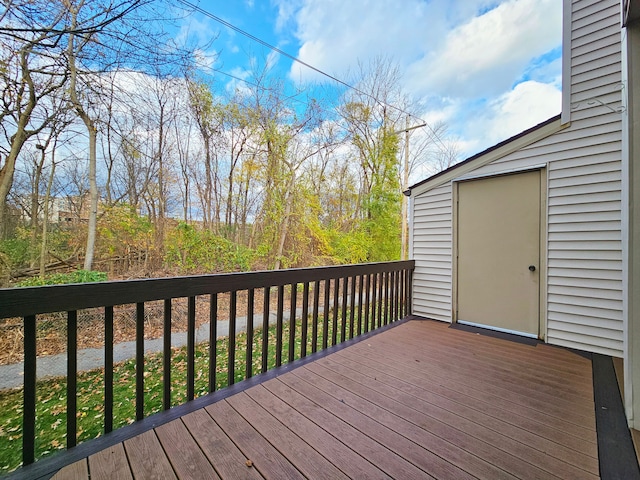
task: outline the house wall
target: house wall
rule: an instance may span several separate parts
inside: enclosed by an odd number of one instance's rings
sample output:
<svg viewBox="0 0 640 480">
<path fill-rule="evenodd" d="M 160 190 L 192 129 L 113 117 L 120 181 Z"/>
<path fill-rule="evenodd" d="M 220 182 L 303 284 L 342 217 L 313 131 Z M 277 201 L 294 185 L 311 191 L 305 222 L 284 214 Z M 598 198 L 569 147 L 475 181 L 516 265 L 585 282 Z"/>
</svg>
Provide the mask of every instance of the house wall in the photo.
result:
<svg viewBox="0 0 640 480">
<path fill-rule="evenodd" d="M 416 262 L 413 284 L 413 313 L 442 321 L 451 321 L 452 315 L 452 194 L 451 183 L 447 183 L 413 199 L 413 214 L 412 218 L 413 230 L 412 255 Z"/>
<path fill-rule="evenodd" d="M 548 343 L 619 356 L 623 354 L 621 200 L 621 65 L 620 4 L 618 0 L 574 0 L 571 4 L 572 15 L 570 45 L 565 45 L 565 55 L 570 53 L 570 126 L 552 135 L 465 174 L 482 175 L 547 165 L 547 286 L 546 339 Z M 452 181 L 422 192 L 418 189 L 413 200 L 413 253 L 416 263 L 413 313 L 445 321 L 452 321 Z"/>
<path fill-rule="evenodd" d="M 628 258 L 629 264 L 628 273 L 628 325 L 627 336 L 629 343 L 624 364 L 625 370 L 625 404 L 631 428 L 640 429 L 640 26 L 640 25 L 640 16 L 627 25 L 625 46 L 627 74 L 625 79 L 626 91 L 626 120 L 623 125 L 627 141 L 626 147 L 628 162 L 626 166 L 628 173 L 627 183 L 628 221 Z"/>
</svg>

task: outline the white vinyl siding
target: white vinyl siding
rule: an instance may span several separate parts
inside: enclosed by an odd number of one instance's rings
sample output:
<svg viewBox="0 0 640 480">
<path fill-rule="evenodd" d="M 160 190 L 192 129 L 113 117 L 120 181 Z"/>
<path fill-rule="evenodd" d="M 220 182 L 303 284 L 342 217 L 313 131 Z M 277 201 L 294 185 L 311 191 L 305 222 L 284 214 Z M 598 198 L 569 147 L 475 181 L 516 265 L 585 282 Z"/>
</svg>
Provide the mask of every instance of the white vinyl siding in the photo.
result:
<svg viewBox="0 0 640 480">
<path fill-rule="evenodd" d="M 449 184 L 432 190 L 414 199 L 414 206 L 413 257 L 416 261 L 416 269 L 414 273 L 413 313 L 442 321 L 451 321 L 451 304 L 452 233 L 451 188 Z"/>
<path fill-rule="evenodd" d="M 617 356 L 623 354 L 621 195 L 621 77 L 620 8 L 618 0 L 574 1 L 571 42 L 571 122 L 570 127 L 474 170 L 465 175 L 482 175 L 511 171 L 541 165 L 547 165 L 547 294 L 546 339 L 548 343 Z M 414 308 L 415 314 L 451 321 L 451 202 L 452 182 L 447 182 L 415 197 L 414 254 L 416 262 Z M 428 245 L 434 235 L 449 244 L 450 249 Z M 439 212 L 437 222 L 426 213 L 435 210 Z"/>
<path fill-rule="evenodd" d="M 550 163 L 548 178 L 548 295 L 547 338 L 550 343 L 618 356 L 623 354 L 622 250 L 621 219 L 621 116 L 618 112 L 621 106 L 621 56 L 620 9 L 619 2 L 611 0 L 592 3 L 587 8 L 580 8 L 587 2 L 575 2 L 572 28 L 571 129 L 582 137 L 582 148 L 571 151 L 573 158 L 561 157 Z"/>
</svg>

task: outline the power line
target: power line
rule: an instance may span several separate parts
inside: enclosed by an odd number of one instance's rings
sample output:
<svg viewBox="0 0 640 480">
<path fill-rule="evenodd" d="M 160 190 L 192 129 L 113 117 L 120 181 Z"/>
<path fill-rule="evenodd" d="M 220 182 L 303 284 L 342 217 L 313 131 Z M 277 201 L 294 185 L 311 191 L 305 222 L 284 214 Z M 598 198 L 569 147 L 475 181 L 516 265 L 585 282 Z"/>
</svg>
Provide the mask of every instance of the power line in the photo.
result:
<svg viewBox="0 0 640 480">
<path fill-rule="evenodd" d="M 446 152 L 447 148 L 436 132 L 427 121 L 398 107 L 379 100 L 377 97 L 358 88 L 306 62 L 295 56 L 290 54 L 275 46 L 230 23 L 208 11 L 194 4 L 188 0 L 178 0 L 178 2 L 193 10 L 202 14 L 236 32 L 292 60 L 362 95 L 369 97 L 384 107 L 388 107 L 424 123 L 431 133 L 431 137 L 435 139 Z M 231 75 L 224 73 L 226 75 Z"/>
<path fill-rule="evenodd" d="M 243 78 L 234 75 L 229 73 L 222 70 L 211 67 L 205 67 L 212 71 L 228 77 L 240 82 L 242 82 L 255 88 L 259 89 L 263 91 L 270 91 L 271 89 L 262 85 L 255 83 Z M 309 107 L 310 105 L 309 103 L 297 98 L 298 94 L 296 94 L 285 97 L 285 100 L 291 100 L 306 106 Z M 320 105 L 316 105 L 321 111 L 329 113 L 329 110 L 325 109 Z"/>
</svg>

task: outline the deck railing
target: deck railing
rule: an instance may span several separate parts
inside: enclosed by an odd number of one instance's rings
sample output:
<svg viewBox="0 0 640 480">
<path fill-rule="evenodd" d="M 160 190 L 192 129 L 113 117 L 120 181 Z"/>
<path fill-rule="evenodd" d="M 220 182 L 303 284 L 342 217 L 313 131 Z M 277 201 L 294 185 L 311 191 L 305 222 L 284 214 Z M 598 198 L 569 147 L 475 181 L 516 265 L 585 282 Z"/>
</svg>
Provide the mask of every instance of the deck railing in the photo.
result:
<svg viewBox="0 0 640 480">
<path fill-rule="evenodd" d="M 271 365 L 267 357 L 275 346 L 275 367 L 381 327 L 410 314 L 413 260 L 355 265 L 182 277 L 8 289 L 0 289 L 0 318 L 22 318 L 24 338 L 24 369 L 22 421 L 22 465 L 32 464 L 36 457 L 36 403 L 38 350 L 37 323 L 41 317 L 62 312 L 66 315 L 67 344 L 66 413 L 66 448 L 74 447 L 78 440 L 77 418 L 78 414 L 78 313 L 84 309 L 100 309 L 104 329 L 104 394 L 102 431 L 106 434 L 114 430 L 114 307 L 135 304 L 135 420 L 139 421 L 152 412 L 145 412 L 145 305 L 159 300 L 163 304 L 162 377 L 162 409 L 167 410 L 173 406 L 172 397 L 176 393 L 171 381 L 173 369 L 171 342 L 173 303 L 185 299 L 187 320 L 185 401 L 192 401 L 195 395 L 196 371 L 196 297 L 206 296 L 206 302 L 198 301 L 200 315 L 203 302 L 207 305 L 209 322 L 208 341 L 208 393 L 217 390 L 216 373 L 220 374 L 216 350 L 219 320 L 228 321 L 228 355 L 225 362 L 227 385 L 266 371 Z M 236 347 L 238 313 L 246 313 L 246 347 L 240 352 Z M 236 355 L 244 356 L 246 366 L 243 372 L 236 371 Z M 262 342 L 257 351 L 262 356 L 258 365 L 254 364 L 254 340 Z M 269 344 L 268 328 L 275 329 L 275 345 Z M 238 294 L 243 298 L 243 311 L 238 312 Z M 254 327 L 262 330 L 261 339 L 254 337 Z M 256 305 L 256 298 L 262 296 L 262 305 Z M 275 304 L 275 320 L 271 313 Z M 223 303 L 228 311 L 221 312 Z"/>
</svg>

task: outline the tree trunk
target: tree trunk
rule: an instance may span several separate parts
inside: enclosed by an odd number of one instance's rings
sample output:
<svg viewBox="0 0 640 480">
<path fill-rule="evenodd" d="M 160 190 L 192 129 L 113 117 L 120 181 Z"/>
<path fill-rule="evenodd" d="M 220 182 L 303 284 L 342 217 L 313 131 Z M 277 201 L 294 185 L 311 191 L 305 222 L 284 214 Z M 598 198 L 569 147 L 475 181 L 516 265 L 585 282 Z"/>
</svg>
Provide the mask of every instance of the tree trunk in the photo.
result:
<svg viewBox="0 0 640 480">
<path fill-rule="evenodd" d="M 55 163 L 52 162 L 52 167 L 51 172 L 47 186 L 44 202 L 44 218 L 42 228 L 42 234 L 40 254 L 40 275 L 44 277 L 45 271 L 47 247 L 47 238 L 49 214 L 49 202 L 51 191 L 52 186 L 54 178 L 55 168 Z"/>
<path fill-rule="evenodd" d="M 33 82 L 28 64 L 28 57 L 30 53 L 30 49 L 23 49 L 20 53 L 20 60 L 22 75 L 22 82 L 24 82 L 28 90 L 28 99 L 26 107 L 19 114 L 16 128 L 16 132 L 11 138 L 11 147 L 4 164 L 0 169 L 0 239 L 4 238 L 6 223 L 6 203 L 9 192 L 13 184 L 16 160 L 21 150 L 25 143 L 34 132 L 27 132 L 27 127 L 33 111 L 37 103 L 37 99 Z"/>
<path fill-rule="evenodd" d="M 92 268 L 95 246 L 97 222 L 98 196 L 96 173 L 96 146 L 97 130 L 95 127 L 95 122 L 85 113 L 82 118 L 89 132 L 89 179 L 90 207 L 88 223 L 88 231 L 84 266 L 84 270 L 91 270 Z"/>
<path fill-rule="evenodd" d="M 36 248 L 37 243 L 38 223 L 39 199 L 39 187 L 45 156 L 45 151 L 43 146 L 40 162 L 36 165 L 36 169 L 33 181 L 31 204 L 31 210 L 30 214 L 31 218 L 31 225 L 32 230 L 31 234 L 30 257 L 30 267 L 34 269 L 37 261 Z M 42 146 L 38 145 L 37 148 Z"/>
<path fill-rule="evenodd" d="M 158 135 L 158 148 L 157 152 L 158 170 L 158 214 L 156 220 L 155 252 L 161 260 L 163 256 L 164 250 L 164 227 L 165 213 L 166 197 L 165 190 L 164 167 L 164 154 L 165 126 L 164 122 L 165 112 L 165 107 L 161 101 L 159 107 L 160 113 Z"/>
<path fill-rule="evenodd" d="M 295 172 L 292 172 L 290 181 L 286 193 L 286 200 L 285 209 L 280 229 L 277 247 L 274 267 L 276 270 L 281 268 L 281 262 L 284 252 L 284 248 L 288 234 L 290 219 L 293 207 L 294 196 L 293 193 L 295 181 Z"/>
<path fill-rule="evenodd" d="M 72 33 L 69 37 L 69 41 L 67 52 L 69 67 L 69 76 L 70 86 L 69 91 L 71 103 L 87 129 L 89 137 L 89 183 L 90 203 L 88 223 L 88 230 L 84 266 L 84 270 L 91 270 L 93 262 L 95 247 L 97 220 L 98 194 L 96 174 L 97 154 L 97 130 L 95 122 L 84 108 L 78 98 L 76 55 L 83 48 L 80 45 L 76 51 L 76 35 Z M 71 32 L 76 28 L 78 11 L 77 9 L 69 9 L 73 17 L 72 19 Z M 89 38 L 84 38 L 83 43 L 89 42 Z"/>
</svg>

